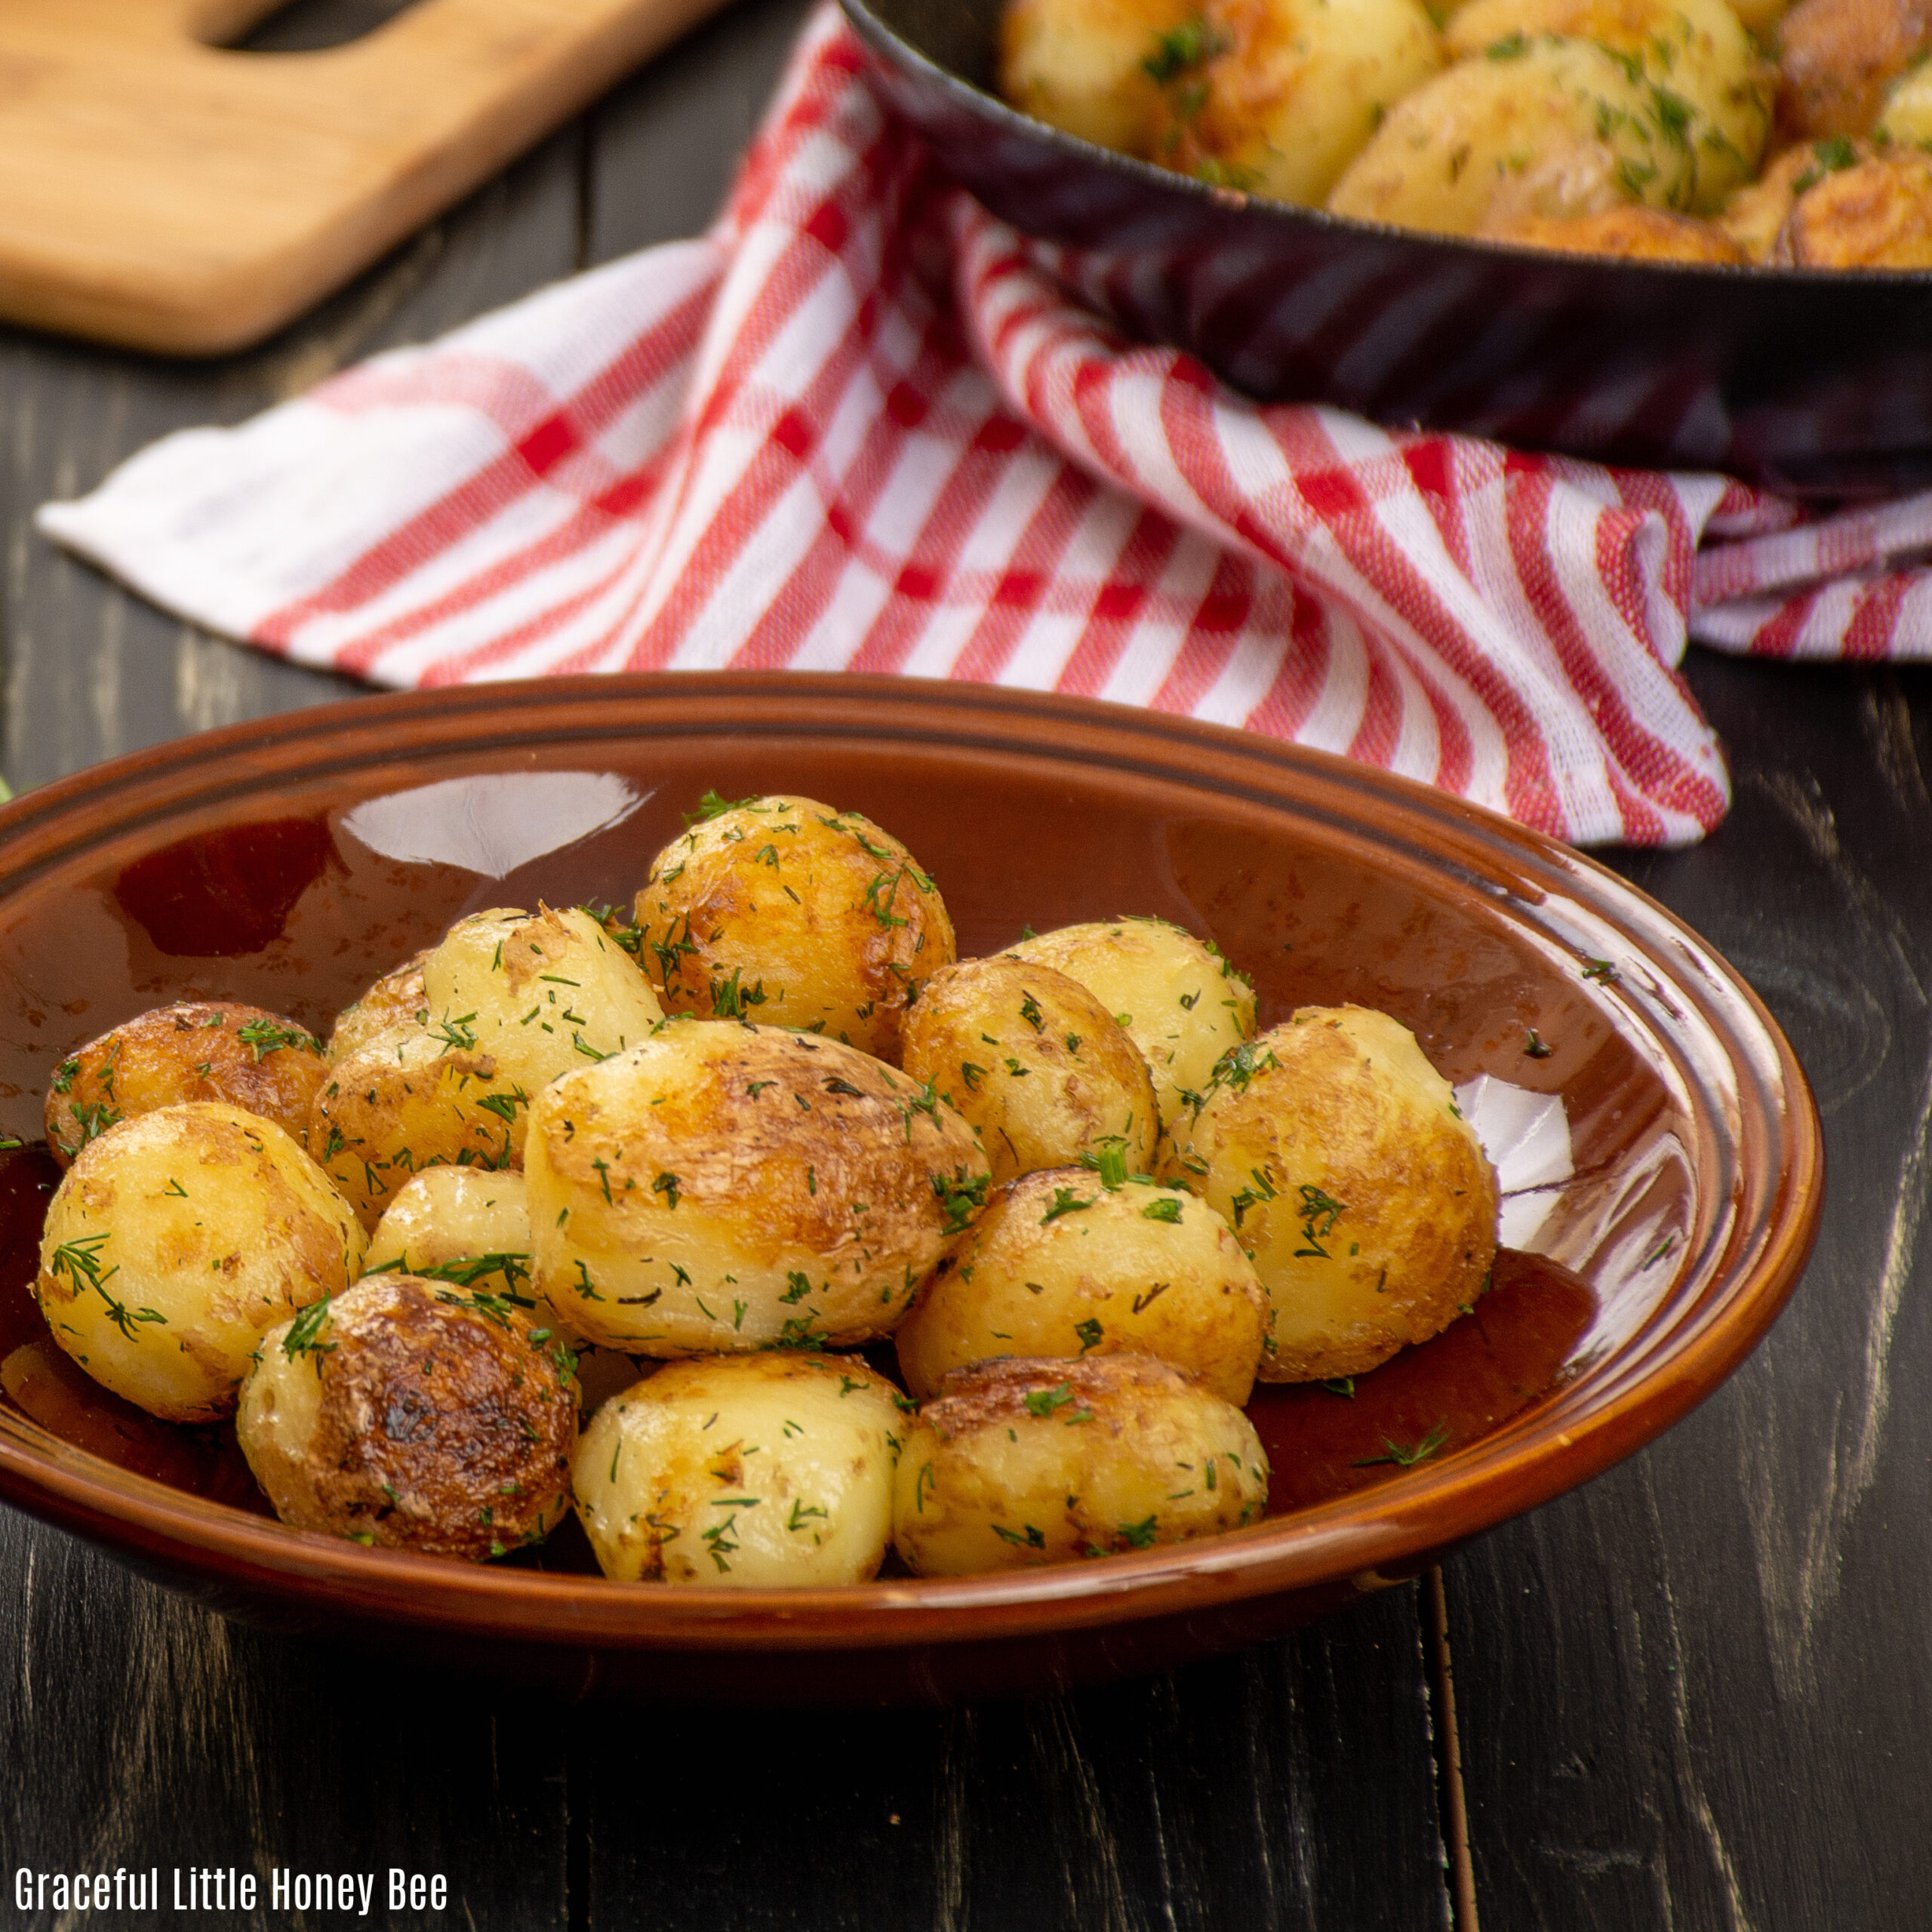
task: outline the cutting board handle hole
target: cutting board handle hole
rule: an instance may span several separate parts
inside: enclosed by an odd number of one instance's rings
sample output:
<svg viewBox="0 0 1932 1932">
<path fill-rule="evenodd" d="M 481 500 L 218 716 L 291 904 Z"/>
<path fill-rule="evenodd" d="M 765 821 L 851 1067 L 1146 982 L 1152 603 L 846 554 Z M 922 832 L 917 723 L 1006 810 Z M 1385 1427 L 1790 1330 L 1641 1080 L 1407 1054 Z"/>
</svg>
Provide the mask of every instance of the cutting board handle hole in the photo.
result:
<svg viewBox="0 0 1932 1932">
<path fill-rule="evenodd" d="M 237 35 L 217 38 L 214 43 L 237 51 L 271 54 L 315 51 L 348 45 L 362 38 L 419 3 L 419 0 L 284 0 Z"/>
</svg>

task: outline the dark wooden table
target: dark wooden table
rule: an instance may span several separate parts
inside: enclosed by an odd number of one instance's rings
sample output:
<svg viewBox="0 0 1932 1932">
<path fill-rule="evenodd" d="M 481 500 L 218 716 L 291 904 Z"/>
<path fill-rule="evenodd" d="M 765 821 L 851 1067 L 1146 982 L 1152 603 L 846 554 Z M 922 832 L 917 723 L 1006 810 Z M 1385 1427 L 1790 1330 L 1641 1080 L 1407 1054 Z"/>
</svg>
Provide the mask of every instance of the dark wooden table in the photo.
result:
<svg viewBox="0 0 1932 1932">
<path fill-rule="evenodd" d="M 0 1854 L 8 1925 L 55 1922 L 13 1908 L 14 1872 L 205 1866 L 446 1873 L 448 1912 L 395 1917 L 472 1932 L 786 1927 L 806 1932 L 1317 1927 L 1340 1932 L 1663 1927 L 1681 1932 L 1848 1932 L 1932 1922 L 1932 1241 L 1921 1242 L 1932 1113 L 1932 685 L 1922 674 L 1737 665 L 1696 655 L 1690 675 L 1729 744 L 1738 798 L 1731 820 L 1700 849 L 1616 862 L 1727 952 L 1768 999 L 1812 1074 L 1829 1138 L 1832 1192 L 1817 1260 L 1777 1331 L 1722 1392 L 1665 1440 L 1583 1491 L 1494 1533 L 1431 1577 L 1285 1641 L 1154 1679 L 1048 1701 L 915 1714 L 768 1716 L 559 1705 L 232 1626 L 63 1535 L 0 1509 Z M 569 271 L 704 225 L 802 15 L 801 0 L 743 0 L 281 340 L 221 365 L 177 367 L 21 334 L 0 335 L 4 771 L 17 787 L 172 735 L 348 695 L 355 688 L 202 636 L 121 594 L 30 534 L 35 506 L 91 487 L 123 457 L 176 426 L 239 419 L 372 350 L 423 338 Z M 392 0 L 338 0 L 337 13 L 394 11 Z"/>
</svg>

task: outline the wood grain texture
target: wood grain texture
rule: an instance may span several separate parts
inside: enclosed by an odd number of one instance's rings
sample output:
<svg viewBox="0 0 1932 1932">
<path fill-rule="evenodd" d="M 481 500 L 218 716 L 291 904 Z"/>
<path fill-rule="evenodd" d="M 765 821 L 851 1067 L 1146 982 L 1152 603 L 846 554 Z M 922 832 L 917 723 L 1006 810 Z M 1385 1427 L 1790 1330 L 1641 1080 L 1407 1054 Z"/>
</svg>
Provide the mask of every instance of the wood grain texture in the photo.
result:
<svg viewBox="0 0 1932 1932">
<path fill-rule="evenodd" d="M 1932 1257 L 1923 1226 L 1932 1138 L 1932 892 L 1927 892 L 1932 685 L 1924 674 L 1751 666 L 1697 659 L 1692 681 L 1728 741 L 1738 795 L 1734 816 L 1708 844 L 1686 854 L 1625 858 L 1620 868 L 1691 921 L 1749 975 L 1788 1031 L 1812 1077 L 1824 1117 L 1830 1168 L 1824 1229 L 1811 1270 L 1767 1343 L 1705 1408 L 1629 1465 L 1572 1497 L 1494 1534 L 1446 1569 L 1475 1872 L 1485 1927 L 1673 1926 L 1771 1932 L 1917 1924 L 1932 1880 L 1932 1793 L 1922 1774 L 1932 1685 L 1922 1607 L 1932 1586 L 1932 1543 L 1921 1532 L 1932 1447 Z"/>
<path fill-rule="evenodd" d="M 207 354 L 257 342 L 464 193 L 715 5 L 717 0 L 423 0 L 351 43 L 300 53 L 246 52 L 223 45 L 269 9 L 264 0 L 17 0 L 0 14 L 0 316 L 103 340 L 171 353 Z"/>
</svg>

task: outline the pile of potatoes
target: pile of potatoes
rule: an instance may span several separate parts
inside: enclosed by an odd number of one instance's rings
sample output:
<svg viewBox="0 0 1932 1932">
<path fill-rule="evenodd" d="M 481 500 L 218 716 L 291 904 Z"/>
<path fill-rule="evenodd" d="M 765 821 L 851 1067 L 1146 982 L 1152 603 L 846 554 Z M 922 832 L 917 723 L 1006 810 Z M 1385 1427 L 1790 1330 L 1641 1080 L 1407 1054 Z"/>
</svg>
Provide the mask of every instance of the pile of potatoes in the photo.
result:
<svg viewBox="0 0 1932 1932">
<path fill-rule="evenodd" d="M 899 841 L 867 818 L 795 796 L 707 798 L 654 860 L 629 912 L 497 909 L 467 917 L 340 1016 L 326 1046 L 281 1017 L 226 1002 L 177 1003 L 118 1026 L 56 1069 L 45 1106 L 48 1143 L 66 1171 L 48 1211 L 35 1295 L 60 1344 L 101 1384 L 163 1418 L 234 1423 L 261 1488 L 285 1522 L 377 1545 L 481 1560 L 542 1541 L 574 1506 L 604 1571 L 620 1580 L 773 1588 L 838 1586 L 874 1576 L 891 1548 L 915 1574 L 952 1575 L 1148 1549 L 1247 1524 L 1266 1509 L 1269 1468 L 1244 1408 L 1256 1381 L 1348 1377 L 1439 1331 L 1481 1293 L 1496 1249 L 1496 1178 L 1444 1081 L 1395 1020 L 1362 1008 L 1305 1008 L 1258 1036 L 1252 988 L 1211 943 L 1156 918 L 1081 924 L 963 961 L 938 884 Z M 891 1341 L 897 1381 L 857 1351 Z"/>
<path fill-rule="evenodd" d="M 1910 0 L 1008 0 L 1001 20 L 998 69 L 1002 92 L 1021 110 L 1073 134 L 1224 188 L 1407 228 L 1608 256 L 1719 263 L 1915 269 L 1932 265 L 1932 11 Z"/>
</svg>

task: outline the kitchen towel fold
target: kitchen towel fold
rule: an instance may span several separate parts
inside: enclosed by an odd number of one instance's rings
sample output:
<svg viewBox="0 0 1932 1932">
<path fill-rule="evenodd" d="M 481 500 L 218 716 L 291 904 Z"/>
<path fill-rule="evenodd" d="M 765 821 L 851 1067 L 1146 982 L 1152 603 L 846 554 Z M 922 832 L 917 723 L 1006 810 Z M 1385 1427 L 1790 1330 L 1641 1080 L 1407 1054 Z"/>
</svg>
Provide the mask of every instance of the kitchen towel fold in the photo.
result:
<svg viewBox="0 0 1932 1932">
<path fill-rule="evenodd" d="M 1807 657 L 1932 656 L 1932 573 L 1885 566 L 1932 541 L 1932 496 L 1823 523 L 1720 477 L 1618 471 L 1450 435 L 1393 433 L 1321 406 L 1258 406 L 1226 390 L 1186 355 L 1126 343 L 1051 273 L 1052 257 L 936 179 L 917 143 L 886 123 L 861 79 L 858 45 L 829 6 L 813 18 L 721 220 L 706 238 L 654 248 L 546 290 L 427 346 L 380 356 L 237 428 L 178 432 L 131 459 L 88 498 L 42 508 L 39 528 L 188 620 L 299 660 L 400 687 L 580 672 L 749 667 L 842 669 L 995 681 L 1155 706 L 1293 739 L 1438 784 L 1571 841 L 1681 844 L 1715 826 L 1729 801 L 1722 752 L 1676 670 L 1688 636 L 1731 651 Z"/>
</svg>

